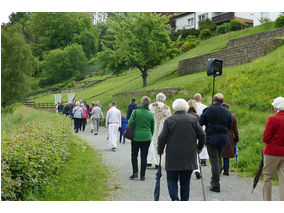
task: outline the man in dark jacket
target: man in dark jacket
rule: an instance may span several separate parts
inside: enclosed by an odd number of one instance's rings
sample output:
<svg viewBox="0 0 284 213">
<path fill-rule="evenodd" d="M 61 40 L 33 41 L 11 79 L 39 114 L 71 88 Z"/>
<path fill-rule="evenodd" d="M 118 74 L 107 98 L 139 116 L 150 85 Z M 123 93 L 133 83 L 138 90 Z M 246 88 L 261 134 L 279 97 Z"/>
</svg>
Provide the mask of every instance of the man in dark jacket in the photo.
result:
<svg viewBox="0 0 284 213">
<path fill-rule="evenodd" d="M 136 103 L 136 99 L 134 97 L 131 101 L 131 104 L 129 104 L 127 112 L 127 120 L 129 120 L 131 116 L 133 110 L 137 109 L 138 107 Z"/>
<path fill-rule="evenodd" d="M 180 182 L 180 187 L 181 201 L 189 201 L 190 184 L 190 180 L 193 170 L 197 169 L 197 153 L 199 154 L 201 152 L 205 142 L 205 134 L 196 117 L 187 113 L 189 107 L 187 102 L 183 99 L 176 99 L 173 104 L 173 108 L 175 112 L 172 116 L 168 117 L 164 122 L 163 128 L 161 133 L 158 138 L 158 145 L 157 150 L 159 155 L 163 154 L 164 146 L 166 145 L 166 161 L 165 168 L 167 172 L 167 179 L 169 195 L 173 201 L 179 200 L 178 193 L 178 179 Z M 198 144 L 196 143 L 198 138 Z"/>
<path fill-rule="evenodd" d="M 206 143 L 210 161 L 212 174 L 210 185 L 210 190 L 216 192 L 220 192 L 220 171 L 221 165 L 220 158 L 222 151 L 223 153 L 224 146 L 229 144 L 229 140 L 227 134 L 228 130 L 232 127 L 232 117 L 230 112 L 224 107 L 222 105 L 224 99 L 223 94 L 219 93 L 214 96 L 213 102 L 212 106 L 205 108 L 199 120 L 201 126 L 206 125 L 205 133 L 206 131 Z"/>
</svg>

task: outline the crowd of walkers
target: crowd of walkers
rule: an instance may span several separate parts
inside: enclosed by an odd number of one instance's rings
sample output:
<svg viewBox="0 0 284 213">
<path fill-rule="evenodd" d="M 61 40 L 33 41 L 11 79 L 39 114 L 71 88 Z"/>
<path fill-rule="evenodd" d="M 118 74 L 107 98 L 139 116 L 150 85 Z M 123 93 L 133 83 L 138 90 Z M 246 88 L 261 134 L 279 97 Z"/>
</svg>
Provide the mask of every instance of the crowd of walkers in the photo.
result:
<svg viewBox="0 0 284 213">
<path fill-rule="evenodd" d="M 194 173 L 197 179 L 201 179 L 200 166 L 206 166 L 208 158 L 211 166 L 211 172 L 210 191 L 219 193 L 221 191 L 220 182 L 220 175 L 224 169 L 223 175 L 229 176 L 229 158 L 236 158 L 236 149 L 239 138 L 236 116 L 229 111 L 230 107 L 228 103 L 224 103 L 224 96 L 220 93 L 215 95 L 210 106 L 207 106 L 202 103 L 202 98 L 201 94 L 197 93 L 188 101 L 181 99 L 177 99 L 173 102 L 172 107 L 174 111 L 172 115 L 169 105 L 165 105 L 166 95 L 162 93 L 157 93 L 155 102 L 151 103 L 151 99 L 146 96 L 142 97 L 140 106 L 137 105 L 136 99 L 132 99 L 127 109 L 127 114 L 121 113 L 115 101 L 110 104 L 106 114 L 105 122 L 108 129 L 108 143 L 112 151 L 117 150 L 117 142 L 125 144 L 125 130 L 135 123 L 131 140 L 131 157 L 132 173 L 129 178 L 132 180 L 140 177 L 141 182 L 145 180 L 146 171 L 147 167 L 152 168 L 158 168 L 159 161 L 165 151 L 165 169 L 167 173 L 167 182 L 169 194 L 172 200 L 180 200 L 184 201 L 189 200 L 191 175 Z M 263 140 L 266 144 L 263 152 L 264 156 L 264 166 L 263 170 L 264 176 L 263 200 L 271 200 L 272 180 L 277 170 L 279 171 L 280 200 L 284 200 L 284 97 L 278 97 L 272 104 L 274 107 L 276 114 L 268 118 L 263 136 Z M 73 118 L 75 132 L 82 130 L 84 132 L 88 116 L 90 119 L 91 133 L 98 134 L 100 123 L 104 118 L 103 111 L 99 101 L 92 103 L 90 109 L 84 100 L 79 102 L 66 104 L 64 107 L 57 105 L 57 111 Z M 138 155 L 140 151 L 140 173 L 138 167 Z M 178 195 L 178 181 L 180 185 L 180 198 Z"/>
</svg>

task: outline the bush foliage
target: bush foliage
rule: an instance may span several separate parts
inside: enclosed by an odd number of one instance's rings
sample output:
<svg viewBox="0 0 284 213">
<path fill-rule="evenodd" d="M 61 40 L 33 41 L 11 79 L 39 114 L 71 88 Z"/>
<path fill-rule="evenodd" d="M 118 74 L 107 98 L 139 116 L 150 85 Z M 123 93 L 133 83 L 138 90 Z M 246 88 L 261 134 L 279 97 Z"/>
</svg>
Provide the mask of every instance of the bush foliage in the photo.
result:
<svg viewBox="0 0 284 213">
<path fill-rule="evenodd" d="M 284 15 L 282 15 L 278 17 L 275 22 L 275 27 L 277 28 L 284 27 Z"/>
<path fill-rule="evenodd" d="M 30 109 L 24 106 L 20 106 L 11 114 L 5 115 L 3 119 L 15 116 L 21 125 L 18 128 L 15 122 L 14 128 L 8 131 L 7 129 L 2 130 L 1 147 L 2 151 L 1 156 L 1 200 L 33 200 L 42 189 L 50 183 L 52 177 L 60 166 L 63 164 L 69 155 L 69 144 L 71 132 L 70 125 L 70 120 L 58 114 L 53 114 L 46 112 L 41 112 Z"/>
<path fill-rule="evenodd" d="M 199 39 L 204 40 L 209 39 L 212 35 L 211 31 L 209 29 L 205 29 L 202 31 L 201 32 L 199 36 Z"/>
</svg>

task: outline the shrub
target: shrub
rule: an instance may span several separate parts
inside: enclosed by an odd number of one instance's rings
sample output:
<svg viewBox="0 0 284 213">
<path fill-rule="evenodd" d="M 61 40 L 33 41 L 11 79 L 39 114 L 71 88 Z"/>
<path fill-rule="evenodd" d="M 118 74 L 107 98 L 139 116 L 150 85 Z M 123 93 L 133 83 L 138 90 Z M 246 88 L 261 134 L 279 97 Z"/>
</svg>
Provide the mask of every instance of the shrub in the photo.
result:
<svg viewBox="0 0 284 213">
<path fill-rule="evenodd" d="M 209 29 L 205 29 L 202 31 L 201 32 L 199 36 L 199 39 L 204 40 L 205 40 L 211 37 L 212 35 L 211 31 Z"/>
<path fill-rule="evenodd" d="M 199 20 L 198 24 L 199 26 L 199 30 L 202 31 L 205 29 L 209 29 L 212 33 L 213 32 L 216 30 L 216 25 L 211 19 L 207 18 L 203 20 Z"/>
<path fill-rule="evenodd" d="M 195 37 L 197 36 L 189 35 L 190 36 L 186 37 L 185 42 L 182 44 L 181 49 L 182 52 L 185 52 L 197 46 L 198 44 L 198 39 Z"/>
<path fill-rule="evenodd" d="M 171 31 L 170 36 L 170 37 L 172 41 L 176 41 L 177 40 L 180 35 L 182 40 L 189 36 L 189 35 L 193 35 L 197 37 L 199 36 L 200 32 L 200 31 L 194 28 L 190 29 L 180 29 L 176 31 L 174 30 Z"/>
<path fill-rule="evenodd" d="M 234 19 L 233 19 L 229 22 L 230 26 L 230 30 L 233 31 L 235 31 L 243 29 L 247 27 L 248 25 L 239 21 L 238 21 Z"/>
<path fill-rule="evenodd" d="M 70 124 L 70 120 L 58 114 L 46 112 L 40 112 L 23 106 L 19 106 L 14 112 L 15 116 L 19 117 L 21 121 L 20 127 L 16 128 L 9 132 L 2 132 L 1 145 L 1 200 L 32 200 L 37 194 L 41 192 L 42 188 L 50 184 L 51 179 L 50 179 L 57 170 L 65 161 L 69 155 L 69 142 L 71 133 Z"/>
<path fill-rule="evenodd" d="M 275 27 L 278 28 L 283 27 L 284 25 L 284 15 L 282 15 L 278 17 L 275 22 Z"/>
<path fill-rule="evenodd" d="M 219 36 L 219 34 L 223 34 L 228 32 L 232 29 L 230 29 L 230 24 L 228 23 L 224 23 L 224 24 L 217 26 L 216 32 Z"/>
</svg>

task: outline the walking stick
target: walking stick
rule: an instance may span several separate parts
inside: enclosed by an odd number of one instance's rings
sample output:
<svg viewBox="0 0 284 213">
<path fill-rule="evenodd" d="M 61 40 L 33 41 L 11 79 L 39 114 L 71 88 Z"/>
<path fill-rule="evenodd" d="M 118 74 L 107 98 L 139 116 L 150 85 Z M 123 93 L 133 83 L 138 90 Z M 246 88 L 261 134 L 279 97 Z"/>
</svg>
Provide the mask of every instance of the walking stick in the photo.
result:
<svg viewBox="0 0 284 213">
<path fill-rule="evenodd" d="M 201 163 L 199 153 L 198 156 L 200 171 L 201 181 L 202 185 L 202 189 L 204 201 L 206 201 L 205 192 L 203 178 L 203 176 L 201 167 Z"/>
</svg>

